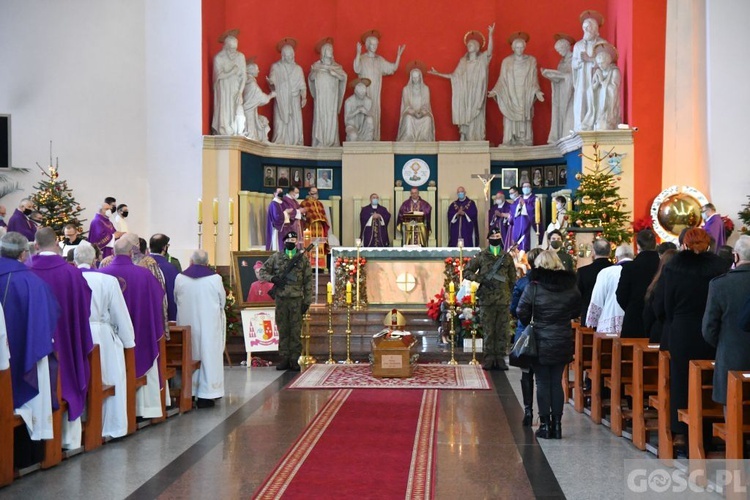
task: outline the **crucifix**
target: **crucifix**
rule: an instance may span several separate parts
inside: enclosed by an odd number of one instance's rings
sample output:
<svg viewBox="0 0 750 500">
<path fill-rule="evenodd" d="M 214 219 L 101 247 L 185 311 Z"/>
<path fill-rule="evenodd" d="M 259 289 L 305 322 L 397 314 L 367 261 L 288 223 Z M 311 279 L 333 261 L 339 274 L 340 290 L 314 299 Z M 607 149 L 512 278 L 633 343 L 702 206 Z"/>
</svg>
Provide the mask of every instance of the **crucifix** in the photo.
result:
<svg viewBox="0 0 750 500">
<path fill-rule="evenodd" d="M 482 182 L 485 202 L 484 207 L 484 212 L 485 214 L 489 213 L 490 203 L 490 197 L 491 183 L 497 175 L 490 173 L 489 169 L 485 169 L 484 173 L 472 174 L 471 177 L 478 179 Z M 490 221 L 486 219 L 485 230 L 485 234 L 488 234 Z"/>
</svg>

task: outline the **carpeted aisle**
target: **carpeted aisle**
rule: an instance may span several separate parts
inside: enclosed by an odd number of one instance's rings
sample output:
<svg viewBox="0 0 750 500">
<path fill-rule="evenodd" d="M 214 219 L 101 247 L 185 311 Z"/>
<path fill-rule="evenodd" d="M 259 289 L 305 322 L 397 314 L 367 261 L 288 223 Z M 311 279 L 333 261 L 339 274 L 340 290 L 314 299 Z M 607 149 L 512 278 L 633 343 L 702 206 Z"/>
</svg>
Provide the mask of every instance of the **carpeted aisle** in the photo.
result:
<svg viewBox="0 0 750 500">
<path fill-rule="evenodd" d="M 349 498 L 403 498 L 428 499 L 434 496 L 435 436 L 437 424 L 438 390 L 391 389 L 343 389 L 335 392 L 318 413 L 256 493 L 255 498 L 307 499 L 339 496 Z"/>
</svg>

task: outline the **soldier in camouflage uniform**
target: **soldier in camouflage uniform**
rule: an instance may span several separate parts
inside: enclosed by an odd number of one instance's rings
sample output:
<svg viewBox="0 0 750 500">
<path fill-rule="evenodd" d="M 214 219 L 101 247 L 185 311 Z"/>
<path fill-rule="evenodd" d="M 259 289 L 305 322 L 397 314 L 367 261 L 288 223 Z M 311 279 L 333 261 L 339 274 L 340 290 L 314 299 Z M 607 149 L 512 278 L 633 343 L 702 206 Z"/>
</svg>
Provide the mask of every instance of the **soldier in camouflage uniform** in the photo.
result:
<svg viewBox="0 0 750 500">
<path fill-rule="evenodd" d="M 294 257 L 302 252 L 296 248 L 297 242 L 297 233 L 292 231 L 284 236 L 284 249 L 273 254 L 267 259 L 259 272 L 260 279 L 265 281 L 274 283 L 276 292 L 275 298 L 276 308 L 275 317 L 279 334 L 279 353 L 281 360 L 276 370 L 290 369 L 300 371 L 298 360 L 302 350 L 301 335 L 303 317 L 312 302 L 312 270 L 308 259 L 304 257 L 298 258 L 294 267 L 285 274 L 285 271 Z"/>
<path fill-rule="evenodd" d="M 486 370 L 496 369 L 507 370 L 508 367 L 504 359 L 508 339 L 509 325 L 509 309 L 512 291 L 516 280 L 516 272 L 512 256 L 504 251 L 500 229 L 492 228 L 488 236 L 489 247 L 478 254 L 469 262 L 464 272 L 464 278 L 481 283 L 476 294 L 480 311 L 480 322 L 484 331 L 484 343 L 483 347 L 484 357 L 482 367 Z"/>
</svg>

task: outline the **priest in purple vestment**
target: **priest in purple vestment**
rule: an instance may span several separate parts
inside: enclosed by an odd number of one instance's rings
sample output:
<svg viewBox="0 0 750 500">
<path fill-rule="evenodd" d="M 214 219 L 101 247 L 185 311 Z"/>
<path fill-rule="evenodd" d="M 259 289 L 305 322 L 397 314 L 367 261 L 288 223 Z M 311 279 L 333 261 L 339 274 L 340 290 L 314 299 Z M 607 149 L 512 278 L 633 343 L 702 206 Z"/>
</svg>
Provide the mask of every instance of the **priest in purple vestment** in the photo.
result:
<svg viewBox="0 0 750 500">
<path fill-rule="evenodd" d="M 104 203 L 100 206 L 100 210 L 91 221 L 88 240 L 91 243 L 99 248 L 103 259 L 113 254 L 114 241 L 119 238 L 122 233 L 118 232 L 110 219 L 112 212 L 109 204 Z"/>
<path fill-rule="evenodd" d="M 418 187 L 413 187 L 410 191 L 410 195 L 409 199 L 405 200 L 400 207 L 397 219 L 397 229 L 403 228 L 403 238 L 404 244 L 419 244 L 420 242 L 416 241 L 410 241 L 411 239 L 403 226 L 404 220 L 404 216 L 416 212 L 422 212 L 424 222 L 419 225 L 419 234 L 421 238 L 421 245 L 427 246 L 428 239 L 431 232 L 431 212 L 432 208 L 429 203 L 421 198 Z"/>
<path fill-rule="evenodd" d="M 163 275 L 168 305 L 167 314 L 169 321 L 176 321 L 177 310 L 174 297 L 174 288 L 175 280 L 180 271 L 168 260 L 167 255 L 170 238 L 163 234 L 159 233 L 152 236 L 149 241 L 149 254 L 156 262 Z"/>
<path fill-rule="evenodd" d="M 300 235 L 303 234 L 300 221 L 304 216 L 306 209 L 301 207 L 298 201 L 299 195 L 299 188 L 292 186 L 282 200 L 282 205 L 284 217 L 284 221 L 280 233 L 280 241 L 283 241 L 287 233 L 294 232 Z M 303 238 L 299 238 L 297 246 L 301 248 L 303 244 Z"/>
<path fill-rule="evenodd" d="M 715 252 L 718 252 L 720 247 L 726 244 L 725 230 L 723 221 L 720 214 L 717 213 L 715 207 L 711 202 L 701 207 L 701 214 L 704 221 L 703 229 L 712 237 L 715 243 L 713 247 Z"/>
<path fill-rule="evenodd" d="M 60 315 L 54 335 L 54 346 L 58 361 L 62 393 L 62 399 L 68 403 L 68 421 L 73 422 L 81 416 L 85 407 L 90 375 L 89 353 L 93 350 L 93 342 L 89 322 L 91 302 L 91 290 L 81 271 L 61 257 L 56 234 L 52 228 L 44 227 L 38 230 L 35 236 L 35 247 L 38 253 L 32 257 L 30 266 L 33 272 L 48 284 L 60 306 Z M 76 422 L 76 428 L 70 430 L 75 434 L 68 443 L 63 432 L 63 448 L 74 449 L 80 446 L 80 422 Z"/>
<path fill-rule="evenodd" d="M 7 227 L 5 220 L 7 213 L 6 208 L 4 205 L 0 205 L 0 227 Z"/>
<path fill-rule="evenodd" d="M 535 229 L 540 239 L 539 244 L 541 244 L 541 238 L 543 234 L 539 235 L 539 229 L 536 223 L 536 195 L 532 194 L 530 182 L 524 182 L 522 186 L 522 195 L 516 198 L 510 209 L 511 218 L 512 232 L 511 236 L 512 243 L 516 244 L 518 248 L 527 252 L 531 249 L 531 233 L 532 227 Z"/>
<path fill-rule="evenodd" d="M 457 189 L 457 199 L 451 203 L 448 210 L 449 238 L 448 247 L 458 247 L 458 239 L 463 239 L 463 247 L 472 247 L 479 246 L 478 217 L 478 210 L 475 202 L 466 196 L 465 188 L 460 185 Z"/>
<path fill-rule="evenodd" d="M 496 228 L 500 229 L 503 242 L 507 244 L 510 240 L 509 234 L 510 230 L 510 216 L 511 204 L 506 201 L 504 193 L 502 191 L 498 191 L 495 196 L 494 205 L 490 208 L 488 213 L 489 229 Z"/>
<path fill-rule="evenodd" d="M 34 204 L 30 199 L 25 198 L 20 201 L 18 208 L 16 209 L 8 222 L 7 229 L 8 232 L 17 232 L 25 236 L 29 242 L 34 241 L 34 236 L 38 226 L 29 218 L 34 209 Z"/>
<path fill-rule="evenodd" d="M 360 225 L 361 227 L 360 238 L 364 247 L 390 247 L 388 231 L 388 227 L 391 216 L 387 209 L 379 204 L 379 198 L 378 194 L 374 193 L 370 195 L 370 205 L 363 207 L 360 212 Z"/>
<path fill-rule="evenodd" d="M 283 189 L 277 189 L 272 200 L 269 204 L 267 211 L 266 228 L 266 251 L 277 251 L 283 247 L 280 237 L 281 231 L 284 224 Z"/>
</svg>

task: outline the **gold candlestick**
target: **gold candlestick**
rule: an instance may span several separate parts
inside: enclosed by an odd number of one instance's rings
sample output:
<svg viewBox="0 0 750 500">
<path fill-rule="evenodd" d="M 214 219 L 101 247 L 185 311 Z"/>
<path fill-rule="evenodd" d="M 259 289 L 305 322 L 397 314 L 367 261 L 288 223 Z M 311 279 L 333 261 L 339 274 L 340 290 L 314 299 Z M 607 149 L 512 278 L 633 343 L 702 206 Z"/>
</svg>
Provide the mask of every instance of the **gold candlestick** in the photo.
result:
<svg viewBox="0 0 750 500">
<path fill-rule="evenodd" d="M 198 249 L 202 249 L 202 233 L 203 235 L 202 229 L 202 225 L 203 225 L 202 221 L 199 221 L 198 224 Z"/>
<path fill-rule="evenodd" d="M 324 363 L 328 365 L 336 364 L 336 361 L 332 357 L 332 338 L 333 334 L 332 321 L 332 304 L 329 299 L 327 306 L 328 316 L 328 328 L 327 332 L 328 336 L 328 349 L 329 355 L 328 360 Z"/>
<path fill-rule="evenodd" d="M 360 294 L 360 255 L 361 239 L 357 238 L 355 241 L 357 250 L 356 255 L 356 299 L 355 310 L 358 311 L 361 309 Z"/>
<path fill-rule="evenodd" d="M 304 370 L 317 362 L 316 358 L 311 355 L 309 343 L 311 338 L 310 329 L 311 316 L 308 310 L 303 317 L 303 325 L 302 338 L 304 341 L 304 350 L 300 358 L 299 364 Z"/>
<path fill-rule="evenodd" d="M 233 286 L 233 264 L 234 266 L 233 260 L 231 257 L 232 250 L 233 230 L 233 223 L 230 218 L 229 227 L 229 241 L 230 261 L 229 280 L 229 284 L 230 290 Z"/>
<path fill-rule="evenodd" d="M 478 365 L 479 363 L 476 357 L 476 323 L 472 320 L 472 328 L 471 332 L 472 336 L 472 360 L 468 363 L 471 365 Z M 476 292 L 477 288 L 476 283 L 472 283 L 470 290 L 470 300 L 472 308 L 472 313 L 474 316 L 477 314 L 476 307 Z"/>
<path fill-rule="evenodd" d="M 464 265 L 463 260 L 462 254 L 463 256 L 463 248 L 464 242 L 463 238 L 459 238 L 457 242 L 459 251 L 459 287 L 462 285 L 463 281 L 463 269 Z"/>
<path fill-rule="evenodd" d="M 450 322 L 450 343 L 451 347 L 450 351 L 451 353 L 451 357 L 447 364 L 451 365 L 458 365 L 458 363 L 455 359 L 454 355 L 455 347 L 455 320 L 457 309 L 452 303 L 449 307 L 451 317 Z"/>
<path fill-rule="evenodd" d="M 347 303 L 347 317 L 346 340 L 346 359 L 343 364 L 354 364 L 350 357 L 351 343 L 351 307 L 352 309 L 351 303 Z"/>
</svg>

